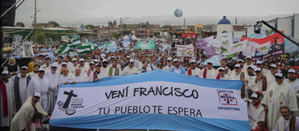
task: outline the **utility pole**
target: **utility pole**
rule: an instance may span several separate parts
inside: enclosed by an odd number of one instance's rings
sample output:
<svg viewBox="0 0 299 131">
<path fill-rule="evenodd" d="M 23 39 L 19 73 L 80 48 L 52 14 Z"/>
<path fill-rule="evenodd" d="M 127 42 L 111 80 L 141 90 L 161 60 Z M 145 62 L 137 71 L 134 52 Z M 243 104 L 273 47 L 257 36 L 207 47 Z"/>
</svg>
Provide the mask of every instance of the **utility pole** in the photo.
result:
<svg viewBox="0 0 299 131">
<path fill-rule="evenodd" d="M 34 2 L 34 18 L 33 25 L 34 29 L 35 41 L 34 40 L 35 44 L 35 51 L 37 51 L 37 45 L 38 47 L 37 40 L 37 30 L 36 32 L 37 28 L 37 24 L 36 26 L 37 22 L 37 9 L 36 4 L 37 6 L 36 1 L 36 0 Z"/>
</svg>

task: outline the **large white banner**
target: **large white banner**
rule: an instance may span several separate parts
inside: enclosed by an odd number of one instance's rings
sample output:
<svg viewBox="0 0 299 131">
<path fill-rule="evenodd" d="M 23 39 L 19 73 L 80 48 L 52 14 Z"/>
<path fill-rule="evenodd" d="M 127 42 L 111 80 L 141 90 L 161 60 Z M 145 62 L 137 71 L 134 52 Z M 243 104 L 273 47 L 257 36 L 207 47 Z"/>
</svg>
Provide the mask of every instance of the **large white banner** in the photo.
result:
<svg viewBox="0 0 299 131">
<path fill-rule="evenodd" d="M 187 56 L 191 57 L 194 56 L 194 46 L 191 44 L 187 45 L 176 45 L 176 50 L 177 48 L 176 52 L 177 56 L 183 57 Z"/>
<path fill-rule="evenodd" d="M 235 120 L 242 120 L 247 121 L 248 119 L 246 105 L 240 98 L 240 90 L 228 89 L 219 89 L 206 87 L 183 83 L 156 81 L 152 81 L 148 82 L 136 83 L 111 86 L 87 87 L 79 87 L 61 88 L 59 91 L 57 103 L 51 119 L 56 119 L 83 116 L 104 115 L 127 114 L 163 114 L 185 116 L 208 118 L 226 119 Z"/>
</svg>

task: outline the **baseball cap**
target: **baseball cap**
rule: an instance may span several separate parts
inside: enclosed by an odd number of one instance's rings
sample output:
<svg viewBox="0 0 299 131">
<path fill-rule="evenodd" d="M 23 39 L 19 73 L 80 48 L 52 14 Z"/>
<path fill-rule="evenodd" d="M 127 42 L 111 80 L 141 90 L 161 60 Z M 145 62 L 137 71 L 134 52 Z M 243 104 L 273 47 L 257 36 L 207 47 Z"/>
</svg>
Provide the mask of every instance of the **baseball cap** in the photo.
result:
<svg viewBox="0 0 299 131">
<path fill-rule="evenodd" d="M 275 77 L 279 77 L 282 78 L 283 76 L 283 74 L 279 72 L 275 74 Z"/>
<path fill-rule="evenodd" d="M 277 68 L 276 64 L 271 64 L 270 67 L 273 68 Z"/>
<path fill-rule="evenodd" d="M 80 62 L 84 62 L 84 59 L 82 58 L 79 59 Z"/>
<path fill-rule="evenodd" d="M 296 71 L 294 69 L 290 69 L 289 68 L 288 73 L 294 73 L 295 75 Z"/>
<path fill-rule="evenodd" d="M 219 71 L 224 71 L 224 68 L 223 67 L 219 67 L 218 70 Z"/>
<path fill-rule="evenodd" d="M 134 59 L 130 59 L 129 61 L 130 63 L 134 63 L 135 62 Z"/>
<path fill-rule="evenodd" d="M 257 61 L 256 64 L 262 64 L 262 62 L 261 61 Z"/>
<path fill-rule="evenodd" d="M 76 61 L 77 59 L 76 58 L 72 58 L 72 61 Z"/>
<path fill-rule="evenodd" d="M 262 71 L 261 68 L 257 68 L 256 67 L 255 72 L 261 72 Z"/>
<path fill-rule="evenodd" d="M 172 59 L 173 58 L 169 57 L 168 56 L 167 61 L 171 61 Z"/>
<path fill-rule="evenodd" d="M 245 62 L 241 59 L 239 59 L 238 62 L 243 62 L 241 63 Z"/>
<path fill-rule="evenodd" d="M 39 72 L 45 72 L 45 71 L 42 67 L 41 69 L 40 67 Z"/>
<path fill-rule="evenodd" d="M 51 67 L 57 67 L 57 65 L 58 64 L 55 63 L 51 64 Z"/>
<path fill-rule="evenodd" d="M 2 73 L 4 75 L 8 75 L 10 73 L 6 70 L 3 70 Z"/>
<path fill-rule="evenodd" d="M 190 64 L 191 63 L 196 63 L 196 61 L 195 60 L 191 60 Z"/>
<path fill-rule="evenodd" d="M 23 69 L 27 70 L 28 69 L 27 66 L 22 66 L 21 69 Z"/>
<path fill-rule="evenodd" d="M 248 56 L 247 55 L 246 59 L 252 59 L 252 57 Z"/>
<path fill-rule="evenodd" d="M 33 96 L 39 98 L 41 97 L 41 93 L 39 92 L 35 92 Z"/>
<path fill-rule="evenodd" d="M 258 99 L 259 97 L 260 96 L 256 93 L 253 93 L 251 96 L 252 99 Z"/>
<path fill-rule="evenodd" d="M 180 61 L 176 58 L 172 61 L 174 62 L 178 62 Z"/>
<path fill-rule="evenodd" d="M 233 67 L 238 68 L 242 67 L 239 65 L 241 64 L 237 64 Z"/>
</svg>

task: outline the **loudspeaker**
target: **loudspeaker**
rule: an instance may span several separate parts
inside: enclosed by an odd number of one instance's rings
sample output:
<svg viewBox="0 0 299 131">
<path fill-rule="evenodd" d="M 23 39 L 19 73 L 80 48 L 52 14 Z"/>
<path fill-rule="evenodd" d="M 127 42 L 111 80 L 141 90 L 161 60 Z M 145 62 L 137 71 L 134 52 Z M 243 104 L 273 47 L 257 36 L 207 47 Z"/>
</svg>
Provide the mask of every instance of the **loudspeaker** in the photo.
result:
<svg viewBox="0 0 299 131">
<path fill-rule="evenodd" d="M 2 17 L 2 26 L 14 26 L 15 18 L 15 14 L 16 8 L 14 7 Z M 13 5 L 16 3 L 16 0 L 1 0 L 1 10 L 0 8 L 1 15 L 6 11 Z"/>
</svg>

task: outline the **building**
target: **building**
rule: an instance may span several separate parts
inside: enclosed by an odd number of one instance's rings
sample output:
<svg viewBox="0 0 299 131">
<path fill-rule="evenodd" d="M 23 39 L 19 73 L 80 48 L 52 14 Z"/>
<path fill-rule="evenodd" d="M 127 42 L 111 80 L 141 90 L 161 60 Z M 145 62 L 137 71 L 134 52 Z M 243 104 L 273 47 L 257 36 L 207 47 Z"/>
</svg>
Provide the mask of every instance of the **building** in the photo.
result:
<svg viewBox="0 0 299 131">
<path fill-rule="evenodd" d="M 233 26 L 230 21 L 225 17 L 227 16 L 223 16 L 223 17 L 218 23 L 216 29 L 217 27 L 217 36 L 220 36 L 222 32 L 226 31 L 227 32 L 232 33 L 233 31 Z"/>
</svg>

